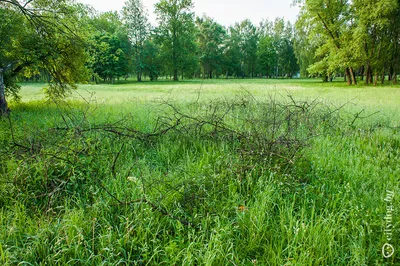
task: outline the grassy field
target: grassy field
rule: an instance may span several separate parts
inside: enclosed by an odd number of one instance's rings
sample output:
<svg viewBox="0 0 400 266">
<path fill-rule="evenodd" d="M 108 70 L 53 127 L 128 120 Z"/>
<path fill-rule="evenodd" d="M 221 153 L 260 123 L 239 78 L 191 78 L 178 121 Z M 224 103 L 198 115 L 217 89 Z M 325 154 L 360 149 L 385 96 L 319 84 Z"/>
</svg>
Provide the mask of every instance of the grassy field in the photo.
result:
<svg viewBox="0 0 400 266">
<path fill-rule="evenodd" d="M 0 121 L 0 264 L 9 265 L 338 265 L 400 265 L 400 107 L 400 86 L 348 86 L 342 82 L 321 83 L 317 80 L 261 80 L 195 80 L 176 83 L 170 82 L 121 83 L 114 85 L 82 85 L 65 101 L 47 101 L 42 91 L 43 84 L 23 84 L 21 103 L 11 103 L 11 117 Z"/>
</svg>

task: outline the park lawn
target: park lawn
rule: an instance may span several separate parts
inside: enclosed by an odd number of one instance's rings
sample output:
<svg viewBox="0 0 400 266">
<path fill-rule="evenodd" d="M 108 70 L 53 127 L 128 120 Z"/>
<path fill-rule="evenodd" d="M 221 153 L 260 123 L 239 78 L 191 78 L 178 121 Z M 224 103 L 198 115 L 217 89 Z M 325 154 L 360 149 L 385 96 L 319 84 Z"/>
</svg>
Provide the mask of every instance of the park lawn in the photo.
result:
<svg viewBox="0 0 400 266">
<path fill-rule="evenodd" d="M 400 179 L 400 86 L 391 85 L 350 87 L 342 82 L 322 83 L 317 80 L 227 80 L 192 80 L 175 83 L 167 81 L 135 83 L 123 82 L 113 85 L 81 85 L 65 102 L 44 101 L 43 84 L 22 84 L 22 103 L 11 103 L 12 112 L 10 120 L 0 120 L 0 142 L 2 146 L 0 164 L 0 259 L 1 264 L 65 265 L 115 265 L 120 264 L 159 265 L 400 265 L 400 215 L 399 211 Z M 177 113 L 170 109 L 170 105 L 188 116 L 216 121 L 230 103 L 238 103 L 230 116 L 224 117 L 225 124 L 249 135 L 254 142 L 264 138 L 262 125 L 241 124 L 248 117 L 258 122 L 266 121 L 275 109 L 267 106 L 293 108 L 290 94 L 297 106 L 315 106 L 299 113 L 299 132 L 289 131 L 301 137 L 304 125 L 314 125 L 312 138 L 308 139 L 290 164 L 284 158 L 291 151 L 277 145 L 277 152 L 283 151 L 281 158 L 271 156 L 271 161 L 253 155 L 245 147 L 264 149 L 262 145 L 231 140 L 225 131 L 219 139 L 208 126 L 201 133 L 189 125 L 182 130 L 173 130 L 156 137 L 146 137 L 164 121 L 175 121 Z M 386 243 L 395 247 L 395 254 L 386 260 L 382 254 L 382 248 Z M 128 136 L 111 132 L 121 128 Z M 111 130 L 102 132 L 104 124 Z M 283 138 L 276 138 L 274 145 Z M 272 118 L 284 119 L 279 115 Z"/>
<path fill-rule="evenodd" d="M 201 95 L 202 100 L 207 101 L 219 98 L 232 98 L 238 95 L 249 93 L 261 100 L 276 95 L 284 98 L 290 94 L 299 99 L 311 101 L 316 100 L 329 104 L 340 105 L 345 104 L 357 111 L 364 109 L 375 112 L 380 111 L 397 119 L 400 115 L 398 107 L 400 103 L 400 85 L 393 85 L 386 83 L 385 85 L 371 86 L 360 85 L 356 86 L 349 86 L 342 81 L 336 81 L 332 83 L 323 83 L 318 79 L 288 79 L 284 80 L 266 79 L 219 79 L 215 80 L 187 80 L 176 83 L 171 81 L 147 82 L 140 83 L 123 81 L 119 84 L 79 85 L 79 90 L 72 95 L 71 99 L 82 100 L 82 96 L 87 99 L 91 97 L 98 102 L 111 105 L 118 109 L 122 107 L 139 104 L 158 103 L 163 100 L 170 99 L 183 102 L 195 101 Z M 34 100 L 43 100 L 45 96 L 43 89 L 46 85 L 41 83 L 29 83 L 22 86 L 22 102 L 28 102 Z"/>
</svg>

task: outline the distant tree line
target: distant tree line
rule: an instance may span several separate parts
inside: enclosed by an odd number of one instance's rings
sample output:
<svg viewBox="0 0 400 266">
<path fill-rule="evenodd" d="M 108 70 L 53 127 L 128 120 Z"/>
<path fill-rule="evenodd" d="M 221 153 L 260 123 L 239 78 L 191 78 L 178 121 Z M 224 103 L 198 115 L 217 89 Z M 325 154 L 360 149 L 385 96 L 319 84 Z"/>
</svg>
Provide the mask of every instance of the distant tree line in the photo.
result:
<svg viewBox="0 0 400 266">
<path fill-rule="evenodd" d="M 175 80 L 186 78 L 259 77 L 291 77 L 299 70 L 293 48 L 294 36 L 294 25 L 279 18 L 272 22 L 264 20 L 258 27 L 248 20 L 225 27 L 206 15 L 202 17 L 195 17 L 192 0 L 161 0 L 154 6 L 157 19 L 156 27 L 149 23 L 147 10 L 141 0 L 127 0 L 121 12 L 111 12 L 99 13 L 91 7 L 66 0 L 60 1 L 1 1 L 1 12 L 5 13 L 10 22 L 3 24 L 2 34 L 13 40 L 21 40 L 29 35 L 29 38 L 40 38 L 50 43 L 49 48 L 60 38 L 43 38 L 36 31 L 36 26 L 52 28 L 48 32 L 64 31 L 71 48 L 79 50 L 82 56 L 67 58 L 75 60 L 86 68 L 92 81 L 113 83 L 117 79 L 135 76 L 138 81 L 147 78 L 154 80 L 165 77 Z M 38 64 L 23 64 L 21 59 L 23 53 L 19 48 L 30 50 L 40 57 L 45 51 L 34 46 L 34 42 L 23 47 L 12 47 L 18 60 L 12 59 L 15 63 L 14 67 L 21 66 L 18 76 L 32 80 L 52 80 L 47 69 Z M 47 3 L 51 4 L 55 12 L 51 14 L 51 10 L 44 7 Z M 61 8 L 69 11 L 68 17 L 62 14 Z M 50 14 L 54 21 L 43 20 Z M 71 37 L 75 37 L 80 41 L 73 41 Z M 19 34 L 9 34 L 11 30 Z M 13 43 L 3 38 L 4 42 Z M 63 28 L 58 21 L 65 24 Z"/>
<path fill-rule="evenodd" d="M 250 20 L 245 20 L 227 28 L 206 15 L 196 18 L 193 12 L 193 3 L 189 0 L 161 0 L 154 6 L 157 17 L 157 26 L 151 26 L 148 20 L 148 13 L 141 0 L 127 0 L 121 13 L 113 12 L 100 13 L 94 12 L 87 7 L 81 7 L 89 10 L 87 20 L 91 30 L 89 55 L 91 59 L 89 67 L 93 72 L 94 80 L 100 79 L 111 82 L 115 79 L 135 75 L 138 81 L 145 77 L 155 80 L 162 76 L 176 80 L 186 78 L 199 78 L 258 77 L 292 77 L 299 69 L 294 51 L 294 27 L 290 22 L 286 22 L 282 19 L 277 19 L 273 22 L 263 21 L 259 26 L 255 26 Z"/>
</svg>

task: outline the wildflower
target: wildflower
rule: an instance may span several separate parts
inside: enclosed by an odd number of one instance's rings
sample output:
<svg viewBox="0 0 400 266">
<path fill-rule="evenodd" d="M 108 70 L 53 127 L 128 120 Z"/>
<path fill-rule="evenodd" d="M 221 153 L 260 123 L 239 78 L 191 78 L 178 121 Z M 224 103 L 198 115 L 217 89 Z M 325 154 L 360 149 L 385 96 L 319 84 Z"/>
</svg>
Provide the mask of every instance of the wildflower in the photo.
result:
<svg viewBox="0 0 400 266">
<path fill-rule="evenodd" d="M 248 211 L 248 208 L 245 206 L 239 206 L 238 209 L 238 211 L 243 212 Z"/>
</svg>

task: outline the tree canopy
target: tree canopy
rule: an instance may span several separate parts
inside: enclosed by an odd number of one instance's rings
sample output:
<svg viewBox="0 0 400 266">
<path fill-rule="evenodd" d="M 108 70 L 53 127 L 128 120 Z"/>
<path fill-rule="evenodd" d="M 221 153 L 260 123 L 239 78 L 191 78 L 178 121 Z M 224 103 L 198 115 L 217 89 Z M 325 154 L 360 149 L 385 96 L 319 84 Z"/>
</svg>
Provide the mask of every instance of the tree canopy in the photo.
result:
<svg viewBox="0 0 400 266">
<path fill-rule="evenodd" d="M 64 96 L 71 88 L 75 88 L 75 83 L 86 80 L 88 71 L 85 67 L 86 59 L 84 38 L 78 34 L 82 32 L 77 15 L 79 6 L 67 1 L 0 1 L 0 13 L 2 20 L 0 31 L 0 114 L 8 113 L 8 108 L 5 94 L 16 96 L 19 88 L 16 82 L 17 77 L 21 75 L 27 77 L 44 72 L 49 84 L 47 91 L 51 96 Z"/>
<path fill-rule="evenodd" d="M 296 1 L 301 7 L 300 17 L 297 23 L 297 29 L 300 33 L 297 42 L 303 44 L 297 46 L 297 55 L 301 63 L 311 63 L 307 70 L 311 74 L 319 74 L 326 78 L 344 73 L 349 84 L 357 84 L 357 74 L 368 83 L 377 82 L 379 78 L 383 83 L 387 74 L 395 83 L 399 69 L 399 57 L 398 53 L 399 41 L 399 4 L 397 0 L 349 1 L 307 0 Z M 315 58 L 310 60 L 312 53 Z"/>
<path fill-rule="evenodd" d="M 159 24 L 156 29 L 158 42 L 160 43 L 162 52 L 164 57 L 164 62 L 168 70 L 173 71 L 173 78 L 176 82 L 178 79 L 178 71 L 188 65 L 190 62 L 191 57 L 194 53 L 195 43 L 195 37 L 194 33 L 195 29 L 193 8 L 193 4 L 191 0 L 162 0 L 155 5 L 157 18 Z"/>
<path fill-rule="evenodd" d="M 150 24 L 147 17 L 147 10 L 144 6 L 141 0 L 129 0 L 126 1 L 122 11 L 123 17 L 123 21 L 127 31 L 127 34 L 133 48 L 134 56 L 134 70 L 136 73 L 138 82 L 142 80 L 142 74 L 146 67 L 145 64 L 145 52 L 144 50 L 146 41 L 147 41 L 150 35 Z"/>
</svg>

